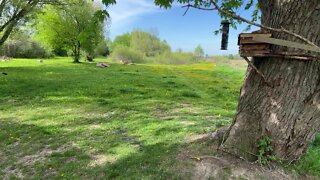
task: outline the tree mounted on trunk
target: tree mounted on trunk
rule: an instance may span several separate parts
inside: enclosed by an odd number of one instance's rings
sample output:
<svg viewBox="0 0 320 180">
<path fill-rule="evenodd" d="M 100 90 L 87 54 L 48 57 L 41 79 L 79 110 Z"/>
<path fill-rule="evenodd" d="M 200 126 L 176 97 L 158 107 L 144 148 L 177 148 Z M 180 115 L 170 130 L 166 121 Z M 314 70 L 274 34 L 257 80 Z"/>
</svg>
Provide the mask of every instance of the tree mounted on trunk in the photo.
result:
<svg viewBox="0 0 320 180">
<path fill-rule="evenodd" d="M 223 148 L 239 156 L 254 160 L 258 158 L 258 142 L 265 138 L 269 138 L 273 151 L 271 152 L 279 158 L 286 160 L 294 160 L 300 158 L 306 150 L 308 145 L 313 141 L 320 128 L 320 64 L 319 53 L 307 52 L 302 50 L 277 46 L 272 46 L 274 53 L 281 52 L 304 54 L 308 54 L 317 57 L 314 61 L 300 61 L 293 59 L 275 58 L 277 57 L 253 58 L 252 63 L 256 70 L 250 67 L 248 67 L 244 83 L 242 87 L 237 114 L 225 137 Z M 272 33 L 272 37 L 311 45 L 316 47 L 320 47 L 320 2 L 317 0 L 310 0 L 306 1 L 298 0 L 278 0 L 258 1 L 250 0 L 245 3 L 241 0 L 224 0 L 218 3 L 214 0 L 177 0 L 177 2 L 184 4 L 187 9 L 191 8 L 195 8 L 203 10 L 218 10 L 222 18 L 230 20 L 232 26 L 239 22 L 245 22 L 259 27 Z M 253 7 L 253 20 L 247 20 L 239 16 L 234 13 L 241 8 L 248 10 Z M 171 7 L 174 0 L 155 0 L 155 4 L 167 8 Z M 272 83 L 272 86 L 268 85 L 256 71 L 263 73 L 267 81 Z M 115 3 L 115 0 L 105 0 L 105 4 Z M 261 25 L 255 22 L 261 17 Z M 259 18 L 259 10 L 262 14 Z"/>
</svg>

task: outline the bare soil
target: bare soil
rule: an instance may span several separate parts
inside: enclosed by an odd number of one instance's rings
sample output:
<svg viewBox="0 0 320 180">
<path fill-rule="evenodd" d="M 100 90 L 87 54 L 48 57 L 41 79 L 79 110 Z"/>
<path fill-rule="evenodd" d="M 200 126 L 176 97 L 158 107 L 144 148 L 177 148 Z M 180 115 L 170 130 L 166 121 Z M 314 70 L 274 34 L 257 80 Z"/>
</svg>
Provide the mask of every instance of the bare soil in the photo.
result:
<svg viewBox="0 0 320 180">
<path fill-rule="evenodd" d="M 311 180 L 316 179 L 315 177 L 307 176 L 301 176 L 294 172 L 291 172 L 276 164 L 272 164 L 268 166 L 263 166 L 256 162 L 249 162 L 245 160 L 226 153 L 218 149 L 218 143 L 213 140 L 210 134 L 206 134 L 197 136 L 200 138 L 190 137 L 190 147 L 181 151 L 177 157 L 177 160 L 186 165 L 186 169 L 185 169 L 180 173 L 185 173 L 183 176 L 188 172 L 188 173 L 192 172 L 190 179 L 199 180 L 216 179 L 221 180 L 237 179 L 260 180 L 298 180 L 302 179 Z M 204 147 L 205 149 L 196 149 L 193 147 Z M 200 142 L 201 146 L 198 145 Z"/>
</svg>

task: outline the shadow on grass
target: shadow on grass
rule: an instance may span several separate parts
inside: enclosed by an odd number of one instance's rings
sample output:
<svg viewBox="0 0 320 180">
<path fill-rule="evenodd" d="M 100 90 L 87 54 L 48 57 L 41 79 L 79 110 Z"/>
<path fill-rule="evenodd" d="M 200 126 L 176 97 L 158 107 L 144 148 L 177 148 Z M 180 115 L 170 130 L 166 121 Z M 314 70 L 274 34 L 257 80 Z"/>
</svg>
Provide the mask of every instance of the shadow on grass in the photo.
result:
<svg viewBox="0 0 320 180">
<path fill-rule="evenodd" d="M 144 142 L 139 142 L 136 137 L 130 136 L 125 129 L 118 128 L 108 135 L 104 135 L 104 141 L 90 141 L 90 135 L 86 137 L 82 135 L 60 130 L 64 128 L 44 127 L 16 123 L 10 119 L 1 119 L 0 124 L 0 138 L 4 141 L 0 141 L 1 153 L 0 162 L 0 177 L 5 178 L 57 178 L 61 177 L 70 178 L 84 178 L 93 179 L 97 178 L 110 179 L 116 178 L 125 179 L 135 179 L 148 178 L 167 179 L 176 176 L 174 170 L 175 157 L 174 155 L 180 145 L 167 143 L 144 144 Z M 95 133 L 95 138 L 99 135 L 102 131 Z M 79 135 L 82 138 L 78 139 Z"/>
</svg>

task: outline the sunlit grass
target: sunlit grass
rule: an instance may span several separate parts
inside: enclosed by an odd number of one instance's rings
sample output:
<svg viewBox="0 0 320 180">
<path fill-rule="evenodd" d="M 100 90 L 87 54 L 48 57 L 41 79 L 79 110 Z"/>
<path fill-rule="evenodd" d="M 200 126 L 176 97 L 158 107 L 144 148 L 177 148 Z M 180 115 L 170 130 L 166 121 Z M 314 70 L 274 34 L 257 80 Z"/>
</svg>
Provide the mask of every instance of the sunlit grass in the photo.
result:
<svg viewBox="0 0 320 180">
<path fill-rule="evenodd" d="M 94 63 L 73 64 L 71 59 L 58 58 L 46 60 L 42 63 L 35 60 L 15 59 L 9 62 L 1 62 L 0 71 L 9 74 L 1 77 L 0 136 L 2 140 L 0 144 L 0 177 L 41 177 L 50 178 L 54 177 L 83 178 L 101 177 L 112 178 L 141 178 L 162 177 L 163 179 L 177 177 L 176 171 L 171 168 L 176 163 L 175 158 L 178 149 L 185 144 L 189 136 L 213 131 L 220 117 L 230 120 L 234 114 L 243 72 L 232 68 L 218 67 L 214 64 L 204 64 L 177 66 L 161 65 L 137 65 L 129 66 L 112 64 L 111 68 L 103 69 L 96 68 Z"/>
<path fill-rule="evenodd" d="M 108 179 L 114 178 L 121 179 L 164 179 L 189 178 L 180 173 L 179 163 L 176 159 L 178 151 L 183 148 L 191 136 L 211 132 L 218 127 L 228 124 L 235 114 L 240 87 L 244 74 L 244 70 L 230 67 L 232 66 L 208 63 L 189 65 L 145 65 L 141 64 L 129 66 L 116 64 L 111 64 L 111 68 L 101 69 L 95 67 L 95 63 L 73 64 L 71 59 L 55 58 L 40 63 L 35 60 L 15 59 L 9 62 L 0 62 L 0 73 L 5 72 L 9 75 L 0 75 L 0 177 L 8 178 L 13 177 L 24 178 L 70 178 L 93 179 L 97 178 Z M 311 149 L 309 154 L 319 156 L 319 143 Z M 305 162 L 311 162 L 307 157 Z M 105 61 L 103 58 L 97 61 Z"/>
</svg>

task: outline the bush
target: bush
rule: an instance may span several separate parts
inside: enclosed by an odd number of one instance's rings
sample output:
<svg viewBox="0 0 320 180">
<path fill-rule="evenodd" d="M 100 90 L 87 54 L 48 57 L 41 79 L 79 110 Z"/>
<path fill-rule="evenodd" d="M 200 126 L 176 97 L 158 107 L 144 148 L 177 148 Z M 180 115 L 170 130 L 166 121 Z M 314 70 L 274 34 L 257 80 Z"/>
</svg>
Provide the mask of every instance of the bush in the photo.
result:
<svg viewBox="0 0 320 180">
<path fill-rule="evenodd" d="M 105 40 L 103 41 L 101 41 L 97 46 L 94 53 L 96 57 L 97 56 L 104 56 L 104 57 L 109 55 L 110 54 L 110 50 L 108 46 L 108 42 Z"/>
<path fill-rule="evenodd" d="M 45 58 L 51 56 L 49 52 L 38 44 L 36 41 L 29 39 L 20 39 L 18 40 L 9 40 L 2 46 L 0 55 L 4 55 L 9 57 L 20 58 Z"/>
<path fill-rule="evenodd" d="M 230 60 L 236 59 L 235 58 L 233 54 L 229 54 L 228 57 L 229 61 Z"/>
<path fill-rule="evenodd" d="M 183 52 L 176 52 L 170 53 L 172 52 L 168 52 L 159 55 L 152 58 L 148 58 L 147 61 L 147 62 L 151 63 L 168 64 L 190 64 L 199 62 L 196 57 L 193 56 L 193 53 Z"/>
<path fill-rule="evenodd" d="M 111 55 L 112 58 L 117 61 L 123 63 L 127 64 L 130 63 L 143 63 L 144 61 L 144 57 L 142 53 L 137 51 L 135 51 L 127 47 L 121 46 L 116 46 Z"/>
<path fill-rule="evenodd" d="M 57 56 L 63 57 L 67 57 L 68 55 L 68 51 L 62 48 L 63 47 L 57 47 L 59 48 L 54 48 L 52 51 L 53 54 Z"/>
</svg>

